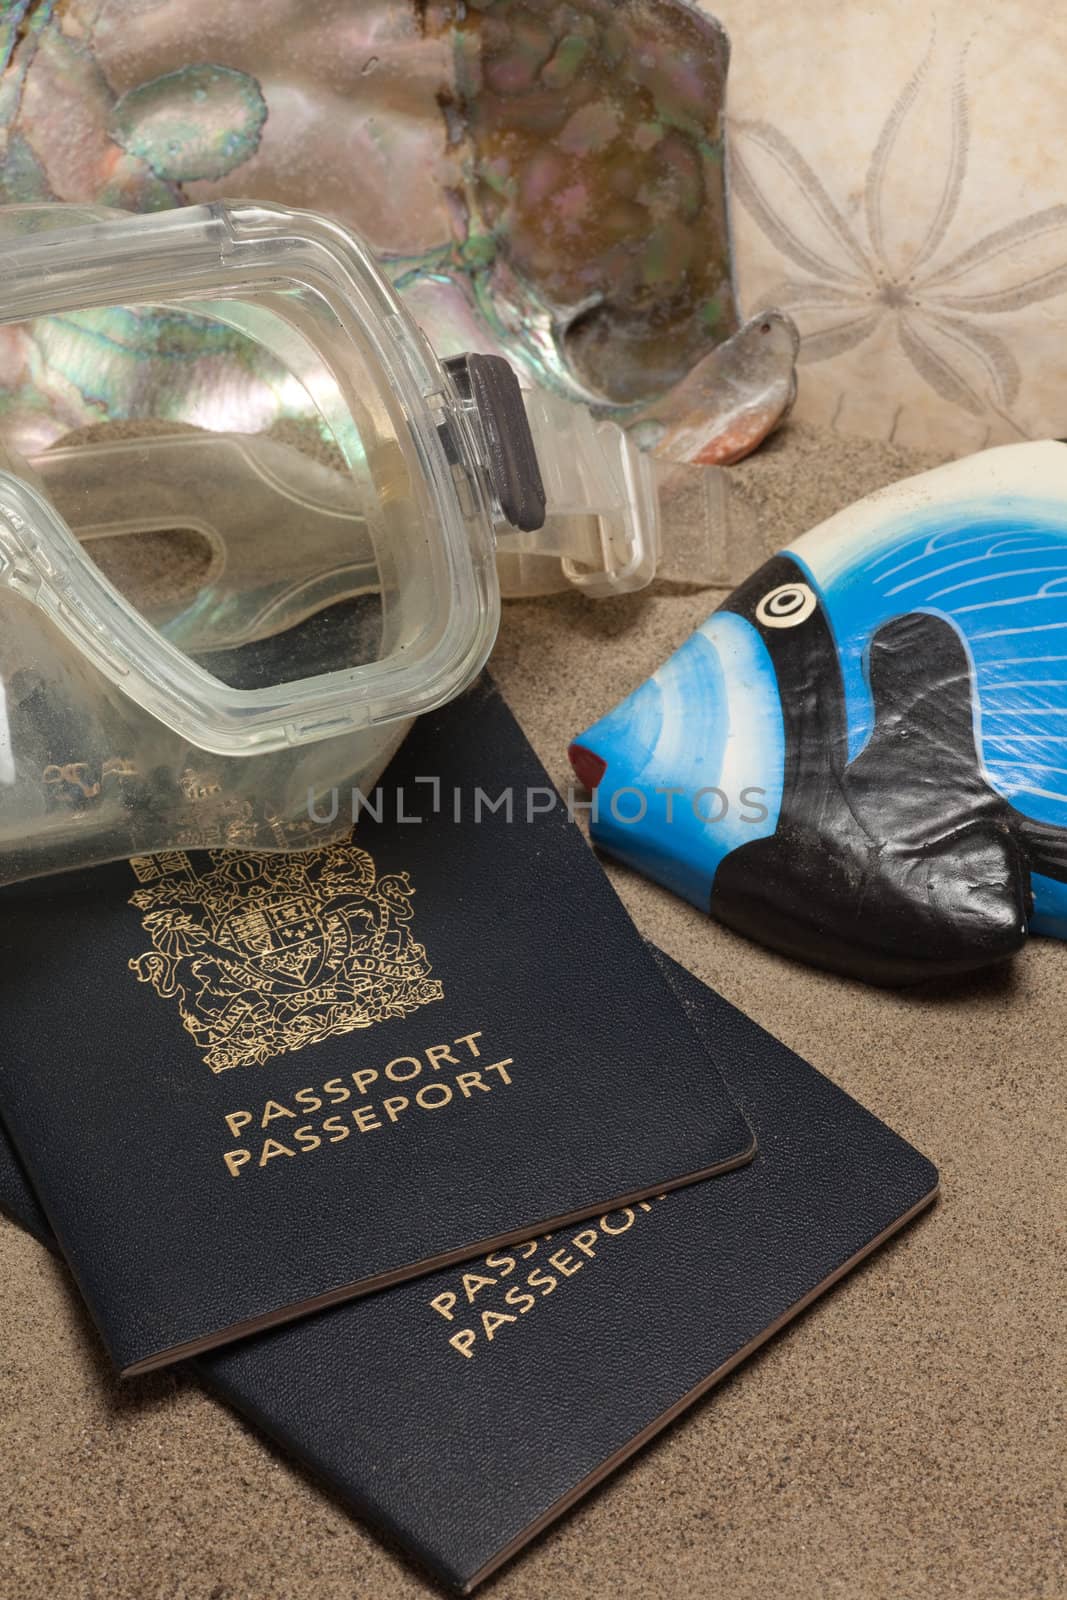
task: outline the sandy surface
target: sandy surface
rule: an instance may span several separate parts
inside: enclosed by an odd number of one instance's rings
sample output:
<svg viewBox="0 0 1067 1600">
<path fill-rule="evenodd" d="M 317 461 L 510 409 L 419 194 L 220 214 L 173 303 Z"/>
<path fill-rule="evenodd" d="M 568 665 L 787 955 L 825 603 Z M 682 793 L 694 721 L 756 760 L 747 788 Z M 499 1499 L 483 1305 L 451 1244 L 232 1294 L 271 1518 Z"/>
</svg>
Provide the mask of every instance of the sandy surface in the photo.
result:
<svg viewBox="0 0 1067 1600">
<path fill-rule="evenodd" d="M 716 1595 L 738 1600 L 999 1600 L 1067 1596 L 1054 1530 L 1062 1529 L 1063 1255 L 1055 1224 L 1064 1211 L 1062 1082 L 1067 1051 L 1067 949 L 1036 941 L 1009 972 L 935 991 L 882 994 L 801 968 L 752 947 L 631 873 L 608 869 L 641 930 L 826 1072 L 940 1164 L 944 1195 L 937 1209 L 824 1300 L 485 1589 L 486 1600 L 669 1600 Z M 118 1388 L 62 1269 L 12 1225 L 0 1222 L 0 1595 L 10 1600 L 398 1600 L 436 1592 L 235 1417 L 182 1378 L 163 1376 Z M 623 602 L 594 604 L 571 598 L 509 605 L 493 669 L 553 777 L 566 782 L 565 742 L 649 673 L 710 610 L 716 596 L 658 589 Z M 927 462 L 883 445 L 834 441 L 794 427 L 737 472 L 736 489 L 759 527 L 752 562 L 861 493 Z"/>
</svg>

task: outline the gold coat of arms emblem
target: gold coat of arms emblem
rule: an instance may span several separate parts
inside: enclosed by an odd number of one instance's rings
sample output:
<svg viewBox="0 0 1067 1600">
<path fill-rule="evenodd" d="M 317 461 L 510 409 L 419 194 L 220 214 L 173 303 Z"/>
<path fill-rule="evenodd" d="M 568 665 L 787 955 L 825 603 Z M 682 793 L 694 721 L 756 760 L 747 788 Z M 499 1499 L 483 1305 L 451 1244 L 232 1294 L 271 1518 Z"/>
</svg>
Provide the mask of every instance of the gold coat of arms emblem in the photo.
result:
<svg viewBox="0 0 1067 1600">
<path fill-rule="evenodd" d="M 256 1063 L 391 1018 L 404 1017 L 444 995 L 412 927 L 414 891 L 407 872 L 379 876 L 368 852 L 346 844 L 297 853 L 261 854 L 209 851 L 195 859 L 180 851 L 131 860 L 138 886 L 128 902 L 139 910 L 152 948 L 129 960 L 131 970 L 163 998 L 176 1001 L 183 1024 L 214 1072 Z"/>
</svg>

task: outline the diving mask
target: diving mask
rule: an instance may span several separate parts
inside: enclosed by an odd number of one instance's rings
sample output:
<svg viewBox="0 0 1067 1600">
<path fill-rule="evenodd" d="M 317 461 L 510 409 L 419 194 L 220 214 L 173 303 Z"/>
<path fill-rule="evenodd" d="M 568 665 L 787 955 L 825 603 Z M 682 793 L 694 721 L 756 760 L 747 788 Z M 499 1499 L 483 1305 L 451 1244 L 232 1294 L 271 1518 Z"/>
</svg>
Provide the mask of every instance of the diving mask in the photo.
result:
<svg viewBox="0 0 1067 1600">
<path fill-rule="evenodd" d="M 642 586 L 656 569 L 657 505 L 650 464 L 614 425 L 538 390 L 524 395 L 505 360 L 473 353 L 441 364 L 358 238 L 316 215 L 263 205 L 219 203 L 141 216 L 56 205 L 0 211 L 4 267 L 0 314 L 0 379 L 20 402 L 0 411 L 0 882 L 170 847 L 290 848 L 309 841 L 317 798 L 341 786 L 369 790 L 416 715 L 456 696 L 483 666 L 497 633 L 501 592 L 535 593 L 569 584 L 596 595 Z M 97 392 L 100 423 L 84 411 Z"/>
</svg>

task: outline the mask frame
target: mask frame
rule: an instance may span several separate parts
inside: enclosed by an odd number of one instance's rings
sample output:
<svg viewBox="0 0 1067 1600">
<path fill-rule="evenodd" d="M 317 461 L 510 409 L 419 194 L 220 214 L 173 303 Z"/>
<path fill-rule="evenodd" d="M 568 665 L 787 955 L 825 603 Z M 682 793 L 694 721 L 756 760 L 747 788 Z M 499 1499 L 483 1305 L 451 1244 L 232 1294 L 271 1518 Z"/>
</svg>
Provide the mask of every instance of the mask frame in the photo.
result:
<svg viewBox="0 0 1067 1600">
<path fill-rule="evenodd" d="M 63 519 L 30 482 L 0 471 L 0 581 L 37 605 L 98 670 L 134 702 L 191 744 L 220 755 L 245 755 L 283 749 L 416 715 L 451 700 L 474 677 L 489 655 L 499 625 L 500 597 L 494 564 L 493 498 L 468 405 L 360 241 L 342 227 L 312 214 L 263 204 L 216 202 L 173 212 L 100 219 L 100 213 L 5 243 L 0 324 L 116 305 L 199 306 L 208 300 L 270 308 L 272 326 L 290 324 L 328 371 L 356 416 L 370 376 L 404 462 L 415 514 L 407 533 L 391 535 L 377 550 L 389 619 L 381 658 L 314 677 L 257 689 L 235 689 L 219 681 L 167 641 L 97 570 Z"/>
</svg>

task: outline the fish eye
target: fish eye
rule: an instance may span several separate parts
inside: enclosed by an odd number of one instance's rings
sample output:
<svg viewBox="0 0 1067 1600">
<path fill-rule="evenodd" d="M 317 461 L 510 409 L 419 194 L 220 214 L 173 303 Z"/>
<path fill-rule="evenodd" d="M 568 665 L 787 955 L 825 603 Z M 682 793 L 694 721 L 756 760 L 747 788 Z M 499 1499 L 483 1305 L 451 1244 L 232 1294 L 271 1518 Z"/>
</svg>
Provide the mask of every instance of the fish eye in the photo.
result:
<svg viewBox="0 0 1067 1600">
<path fill-rule="evenodd" d="M 766 594 L 759 603 L 755 613 L 757 620 L 766 626 L 774 628 L 786 628 L 798 625 L 811 616 L 816 607 L 816 596 L 807 584 L 794 582 L 779 586 Z"/>
</svg>

